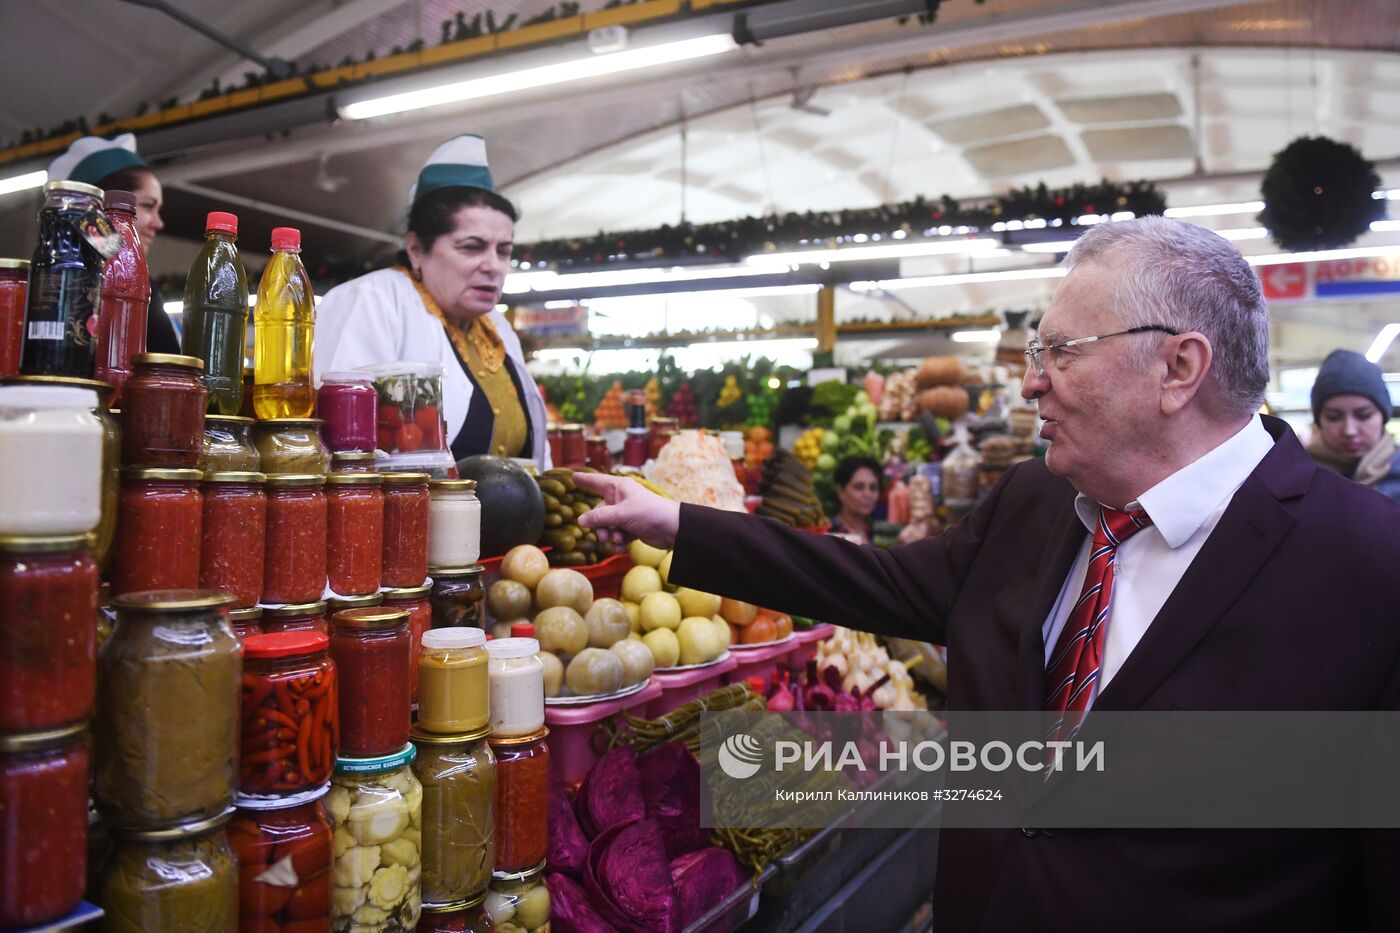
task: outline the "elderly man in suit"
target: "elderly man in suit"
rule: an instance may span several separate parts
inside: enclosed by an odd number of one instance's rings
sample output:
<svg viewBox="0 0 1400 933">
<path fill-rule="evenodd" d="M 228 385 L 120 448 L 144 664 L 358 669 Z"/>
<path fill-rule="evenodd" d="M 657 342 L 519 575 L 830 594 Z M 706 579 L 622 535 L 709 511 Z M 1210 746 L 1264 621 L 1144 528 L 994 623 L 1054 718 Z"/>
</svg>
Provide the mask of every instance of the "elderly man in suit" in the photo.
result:
<svg viewBox="0 0 1400 933">
<path fill-rule="evenodd" d="M 1268 378 L 1268 313 L 1257 278 L 1233 246 L 1209 230 L 1156 216 L 1090 228 L 1066 257 L 1067 272 L 1031 346 L 1022 395 L 1039 403 L 1048 455 L 1012 468 L 976 509 L 946 535 L 886 551 L 794 531 L 762 519 L 669 502 L 616 478 L 578 478 L 606 497 L 583 521 L 674 548 L 672 581 L 858 628 L 949 645 L 951 710 L 1045 710 L 1064 715 L 1090 710 L 1363 710 L 1400 708 L 1400 582 L 1400 507 L 1315 465 L 1283 422 L 1257 414 Z M 935 889 L 935 927 L 944 930 L 1399 930 L 1400 849 L 1393 834 L 1355 831 L 1044 830 L 1029 824 L 1019 829 L 944 830 Z"/>
</svg>

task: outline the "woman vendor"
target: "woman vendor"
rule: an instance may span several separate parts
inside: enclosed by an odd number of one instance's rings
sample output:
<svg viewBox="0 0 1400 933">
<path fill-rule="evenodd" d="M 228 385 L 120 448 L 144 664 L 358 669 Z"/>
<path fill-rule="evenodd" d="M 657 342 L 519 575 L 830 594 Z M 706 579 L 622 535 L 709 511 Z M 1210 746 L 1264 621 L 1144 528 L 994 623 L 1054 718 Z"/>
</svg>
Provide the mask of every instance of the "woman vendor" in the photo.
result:
<svg viewBox="0 0 1400 933">
<path fill-rule="evenodd" d="M 443 412 L 450 449 L 456 460 L 476 454 L 531 458 L 543 469 L 550 468 L 544 403 L 526 369 L 519 340 L 504 316 L 495 309 L 509 265 L 517 210 L 494 190 L 482 137 L 464 134 L 440 145 L 430 156 L 411 191 L 405 248 L 397 267 L 375 271 L 329 290 L 318 307 L 314 357 L 318 381 L 322 374 L 391 362 L 441 362 L 443 369 Z"/>
</svg>

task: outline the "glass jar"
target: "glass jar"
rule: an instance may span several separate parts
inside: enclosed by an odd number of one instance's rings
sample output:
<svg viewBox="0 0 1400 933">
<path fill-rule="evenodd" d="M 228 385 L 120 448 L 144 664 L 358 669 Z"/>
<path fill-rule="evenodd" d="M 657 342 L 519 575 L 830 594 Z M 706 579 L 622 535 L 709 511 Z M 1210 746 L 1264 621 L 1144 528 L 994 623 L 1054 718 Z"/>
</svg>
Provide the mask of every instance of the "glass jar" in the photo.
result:
<svg viewBox="0 0 1400 933">
<path fill-rule="evenodd" d="M 93 546 L 94 556 L 100 566 L 106 567 L 115 538 L 121 486 L 121 437 L 120 414 L 102 405 L 93 411 L 102 425 L 102 474 L 100 498 L 100 517 Z"/>
<path fill-rule="evenodd" d="M 262 616 L 264 610 L 260 607 L 248 607 L 250 608 L 230 609 L 229 616 L 231 627 L 240 640 L 245 640 L 251 636 L 263 634 Z"/>
<path fill-rule="evenodd" d="M 429 476 L 424 473 L 385 473 L 384 478 L 384 532 L 382 562 L 382 584 L 387 587 L 417 587 L 428 578 L 431 496 L 429 490 Z"/>
<path fill-rule="evenodd" d="M 430 482 L 430 500 L 428 546 L 428 562 L 431 567 L 462 567 L 476 563 L 480 556 L 480 525 L 481 507 L 476 495 L 476 481 L 459 480 L 434 480 Z"/>
<path fill-rule="evenodd" d="M 649 458 L 655 459 L 672 434 L 678 431 L 679 427 L 678 419 L 666 417 L 658 417 L 651 420 L 649 427 Z"/>
<path fill-rule="evenodd" d="M 522 933 L 549 933 L 550 901 L 548 888 L 544 880 L 545 865 L 541 864 L 522 872 L 499 871 L 494 875 L 484 906 L 486 914 L 498 929 L 509 923 Z"/>
<path fill-rule="evenodd" d="M 63 385 L 8 385 L 0 388 L 0 534 L 36 536 L 86 534 L 100 523 L 103 458 L 103 428 L 93 411 L 99 402 L 95 391 Z"/>
<path fill-rule="evenodd" d="M 488 893 L 484 891 L 473 898 L 442 904 L 424 903 L 416 933 L 492 933 L 496 929 L 485 911 L 485 901 Z"/>
<path fill-rule="evenodd" d="M 98 567 L 88 548 L 87 535 L 44 538 L 0 538 L 0 734 L 48 729 L 84 720 L 91 710 L 95 693 L 96 661 L 96 629 L 94 622 L 98 607 Z"/>
<path fill-rule="evenodd" d="M 595 435 L 586 438 L 586 466 L 599 472 L 610 472 L 612 468 L 612 460 L 605 437 Z"/>
<path fill-rule="evenodd" d="M 418 663 L 422 648 L 422 636 L 432 628 L 432 612 L 429 596 L 433 585 L 429 582 L 420 586 L 390 589 L 383 592 L 383 605 L 388 608 L 404 611 L 409 614 L 408 628 L 411 641 L 410 670 L 410 689 L 412 701 L 416 708 L 419 697 L 418 693 L 419 677 Z"/>
<path fill-rule="evenodd" d="M 356 929 L 354 917 L 370 920 L 358 911 L 371 906 L 372 923 L 369 928 L 391 933 L 411 933 L 418 921 L 421 901 L 420 882 L 423 789 L 410 768 L 416 754 L 414 746 L 407 745 L 392 754 L 370 759 L 340 757 L 327 803 L 335 833 L 335 861 L 331 924 L 336 931 Z"/>
<path fill-rule="evenodd" d="M 238 797 L 238 811 L 228 828 L 229 843 L 240 861 L 239 901 L 240 929 L 329 930 L 333 860 L 333 830 L 323 802 L 331 787 L 327 784 L 303 793 L 272 798 Z"/>
<path fill-rule="evenodd" d="M 327 620 L 327 602 L 322 600 L 305 603 L 263 607 L 263 633 L 270 633 L 288 631 L 315 631 L 329 636 L 329 626 Z"/>
<path fill-rule="evenodd" d="M 277 796 L 302 793 L 322 786 L 331 777 L 338 740 L 339 716 L 338 672 L 328 657 L 329 639 L 318 632 L 284 632 L 254 636 L 244 641 L 244 672 L 242 680 L 239 794 Z"/>
<path fill-rule="evenodd" d="M 200 578 L 200 551 L 202 535 L 202 498 L 198 485 L 201 474 L 196 469 L 124 468 L 111 582 L 114 595 L 161 589 L 196 589 Z"/>
<path fill-rule="evenodd" d="M 0 863 L 0 928 L 39 926 L 68 915 L 82 899 L 86 878 L 88 813 L 87 798 L 90 753 L 85 722 L 54 730 L 0 736 Z"/>
<path fill-rule="evenodd" d="M 317 474 L 287 474 L 267 476 L 267 527 L 263 588 L 263 602 L 271 604 L 315 602 L 324 595 L 327 576 L 327 503 L 323 489 L 325 477 Z"/>
<path fill-rule="evenodd" d="M 366 474 L 375 472 L 375 456 L 372 452 L 352 451 L 336 451 L 331 454 L 331 473 Z"/>
<path fill-rule="evenodd" d="M 485 632 L 478 628 L 435 628 L 423 636 L 421 656 L 418 663 L 419 687 L 419 727 L 428 733 L 457 734 L 476 731 L 488 726 L 488 658 L 485 646 Z"/>
<path fill-rule="evenodd" d="M 262 596 L 266 531 L 267 499 L 264 487 L 266 475 L 256 472 L 218 472 L 206 474 L 202 489 L 203 501 L 199 585 L 200 589 L 221 590 L 234 596 L 233 608 L 240 609 L 256 606 Z"/>
<path fill-rule="evenodd" d="M 378 607 L 384 605 L 384 593 L 374 593 L 356 596 L 340 596 L 332 595 L 327 601 L 329 615 L 333 616 L 337 612 L 347 609 L 358 608 Z"/>
<path fill-rule="evenodd" d="M 410 640 L 407 628 L 407 612 L 374 607 L 342 610 L 333 614 L 330 647 L 340 678 L 340 752 L 349 757 L 368 758 L 390 754 L 402 748 L 408 739 L 411 715 L 409 676 Z"/>
<path fill-rule="evenodd" d="M 26 299 L 28 284 L 29 261 L 20 259 L 0 258 L 0 378 L 18 375 L 23 341 Z"/>
<path fill-rule="evenodd" d="M 430 567 L 433 583 L 430 600 L 432 608 L 432 628 L 467 627 L 484 628 L 484 613 L 485 593 L 484 581 L 485 570 L 480 564 L 467 567 Z"/>
<path fill-rule="evenodd" d="M 551 422 L 546 425 L 546 434 L 552 465 L 563 466 L 562 426 Z"/>
<path fill-rule="evenodd" d="M 199 468 L 206 472 L 261 472 L 261 460 L 259 452 L 252 439 L 254 419 L 235 415 L 206 415 Z"/>
<path fill-rule="evenodd" d="M 488 730 L 483 728 L 467 733 L 443 735 L 414 730 L 413 740 L 418 752 L 412 770 L 423 788 L 422 899 L 430 903 L 450 903 L 482 893 L 489 883 L 494 864 L 494 838 L 495 758 L 487 742 Z"/>
<path fill-rule="evenodd" d="M 99 659 L 94 796 L 109 827 L 139 830 L 169 827 L 182 822 L 216 816 L 232 804 L 236 777 L 242 646 L 228 623 L 226 594 L 195 590 L 166 590 L 114 597 L 119 622 Z"/>
<path fill-rule="evenodd" d="M 376 441 L 376 415 L 378 396 L 368 373 L 350 372 L 333 372 L 323 375 L 317 399 L 317 413 L 325 422 L 325 440 L 331 451 L 374 451 Z"/>
<path fill-rule="evenodd" d="M 253 439 L 260 456 L 261 471 L 268 474 L 324 474 L 330 470 L 330 452 L 321 439 L 322 420 L 306 418 L 283 418 L 256 421 L 253 428 Z"/>
<path fill-rule="evenodd" d="M 116 847 L 101 875 L 99 900 L 105 911 L 103 933 L 149 933 L 153 931 L 208 931 L 212 933 L 232 933 L 239 928 L 239 866 L 225 829 L 234 812 L 232 808 L 213 818 L 187 822 L 170 828 L 137 832 L 114 832 Z"/>
<path fill-rule="evenodd" d="M 25 318 L 26 326 L 21 354 L 21 372 L 33 375 L 53 375 L 91 378 L 94 372 L 97 303 L 100 295 L 102 267 L 118 250 L 122 241 L 109 226 L 102 208 L 102 189 L 75 181 L 55 180 L 44 185 L 45 199 L 38 216 L 39 232 L 29 271 Z"/>
<path fill-rule="evenodd" d="M 497 872 L 524 872 L 541 864 L 546 858 L 548 843 L 549 751 L 545 741 L 549 729 L 542 727 L 538 731 L 524 736 L 509 738 L 491 737 L 490 744 L 496 759 L 495 831 L 496 851 L 495 867 Z"/>
<path fill-rule="evenodd" d="M 387 453 L 441 450 L 447 450 L 443 419 L 443 365 L 435 362 L 394 362 L 363 367 L 363 371 L 371 376 L 378 399 L 376 418 L 376 446 Z"/>
<path fill-rule="evenodd" d="M 540 650 L 537 638 L 513 638 L 494 639 L 487 644 L 490 721 L 493 737 L 509 738 L 532 734 L 544 725 L 544 695 L 543 666 L 538 656 Z"/>
<path fill-rule="evenodd" d="M 382 479 L 377 473 L 328 474 L 326 494 L 328 518 L 327 558 L 329 586 L 332 592 L 342 595 L 363 595 L 375 593 L 380 589 L 383 545 L 384 495 L 381 487 Z"/>
<path fill-rule="evenodd" d="M 587 455 L 583 424 L 566 424 L 560 427 L 561 437 L 561 448 L 562 462 L 556 462 L 556 466 L 572 468 L 582 468 L 586 463 Z"/>
<path fill-rule="evenodd" d="M 123 426 L 123 463 L 127 466 L 193 468 L 198 465 L 203 449 L 203 437 L 207 390 L 200 378 L 203 363 L 198 358 L 173 354 L 145 353 L 133 357 L 133 373 L 124 386 L 122 398 Z"/>
</svg>

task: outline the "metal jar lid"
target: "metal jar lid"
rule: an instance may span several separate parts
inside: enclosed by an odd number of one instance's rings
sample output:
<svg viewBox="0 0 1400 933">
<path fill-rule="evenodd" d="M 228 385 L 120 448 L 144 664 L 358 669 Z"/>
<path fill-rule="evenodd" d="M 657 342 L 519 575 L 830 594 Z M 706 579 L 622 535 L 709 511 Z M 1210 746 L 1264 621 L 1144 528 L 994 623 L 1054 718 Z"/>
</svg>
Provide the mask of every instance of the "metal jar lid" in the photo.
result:
<svg viewBox="0 0 1400 933">
<path fill-rule="evenodd" d="M 142 353 L 134 356 L 131 361 L 133 366 L 144 365 L 158 365 L 173 366 L 197 370 L 203 370 L 204 362 L 201 358 L 180 354 L 156 353 Z"/>
<path fill-rule="evenodd" d="M 169 589 L 144 591 L 117 596 L 112 599 L 112 607 L 118 610 L 138 611 L 148 613 L 179 613 L 193 610 L 222 608 L 233 602 L 235 597 L 221 591 L 190 589 Z"/>
</svg>

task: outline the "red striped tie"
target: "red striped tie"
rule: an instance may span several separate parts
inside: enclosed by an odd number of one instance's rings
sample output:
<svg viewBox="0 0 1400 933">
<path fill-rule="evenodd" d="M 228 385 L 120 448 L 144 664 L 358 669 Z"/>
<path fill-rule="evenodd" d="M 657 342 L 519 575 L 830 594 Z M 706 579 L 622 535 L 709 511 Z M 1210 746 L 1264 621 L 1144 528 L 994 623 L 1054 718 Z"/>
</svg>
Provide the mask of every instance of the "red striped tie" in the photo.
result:
<svg viewBox="0 0 1400 933">
<path fill-rule="evenodd" d="M 1046 710 L 1060 714 L 1049 734 L 1050 740 L 1058 740 L 1066 730 L 1071 735 L 1077 732 L 1081 714 L 1087 709 L 1099 676 L 1112 593 L 1117 550 L 1120 544 L 1152 523 L 1144 510 L 1127 513 L 1102 506 L 1094 536 L 1088 568 L 1080 595 L 1063 628 L 1046 671 Z M 1067 715 L 1075 721 L 1073 727 L 1067 730 L 1063 728 Z"/>
</svg>

